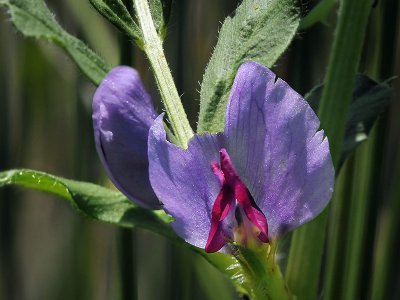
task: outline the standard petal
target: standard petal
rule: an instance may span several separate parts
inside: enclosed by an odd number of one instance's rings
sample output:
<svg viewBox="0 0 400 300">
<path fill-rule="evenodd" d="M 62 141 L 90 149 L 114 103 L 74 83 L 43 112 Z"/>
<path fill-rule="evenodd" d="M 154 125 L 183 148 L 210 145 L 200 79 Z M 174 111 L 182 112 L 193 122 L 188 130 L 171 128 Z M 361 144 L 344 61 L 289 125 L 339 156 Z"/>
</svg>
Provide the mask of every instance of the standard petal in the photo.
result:
<svg viewBox="0 0 400 300">
<path fill-rule="evenodd" d="M 108 73 L 96 91 L 93 101 L 93 122 L 97 152 L 109 176 L 118 189 L 129 198 L 143 207 L 155 209 L 160 208 L 159 202 L 151 187 L 148 174 L 147 138 L 150 127 L 157 115 L 149 95 L 145 90 L 137 71 L 129 67 L 121 66 L 115 68 Z"/>
<path fill-rule="evenodd" d="M 222 137 L 218 135 L 208 135 L 196 136 L 189 141 L 188 149 L 184 150 L 172 144 L 166 140 L 166 135 L 162 120 L 163 114 L 156 119 L 150 130 L 149 137 L 149 171 L 151 184 L 157 196 L 163 204 L 163 208 L 175 219 L 172 225 L 177 234 L 191 244 L 201 248 L 205 248 L 211 225 L 211 216 L 213 204 L 221 188 L 220 179 L 214 173 L 211 163 L 219 160 L 219 151 L 222 147 Z"/>
<path fill-rule="evenodd" d="M 331 198 L 334 182 L 334 172 L 327 139 L 323 137 L 323 131 L 317 132 L 319 125 L 319 120 L 306 101 L 270 70 L 254 62 L 249 62 L 241 66 L 236 76 L 227 109 L 226 116 L 226 124 L 224 134 L 227 141 L 227 149 L 237 172 L 248 188 L 258 206 L 264 213 L 268 221 L 270 236 L 275 237 L 308 221 L 321 212 Z"/>
</svg>

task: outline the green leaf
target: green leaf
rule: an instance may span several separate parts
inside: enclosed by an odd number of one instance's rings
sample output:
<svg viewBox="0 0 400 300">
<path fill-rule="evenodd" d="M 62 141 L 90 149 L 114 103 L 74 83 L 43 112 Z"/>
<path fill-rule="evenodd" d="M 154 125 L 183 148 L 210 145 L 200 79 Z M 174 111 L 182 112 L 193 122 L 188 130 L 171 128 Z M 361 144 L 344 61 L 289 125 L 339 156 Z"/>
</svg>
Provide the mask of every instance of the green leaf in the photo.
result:
<svg viewBox="0 0 400 300">
<path fill-rule="evenodd" d="M 127 228 L 140 228 L 145 229 L 163 236 L 178 244 L 190 246 L 174 233 L 169 224 L 173 220 L 162 211 L 153 211 L 142 208 L 135 205 L 119 192 L 97 185 L 90 183 L 71 180 L 40 172 L 27 169 L 17 169 L 0 172 L 0 188 L 9 185 L 15 185 L 40 191 L 55 195 L 68 201 L 79 212 L 89 218 L 111 224 Z M 197 247 L 189 246 L 193 251 L 202 256 L 212 265 L 232 280 L 238 290 L 245 293 L 242 286 L 242 270 L 235 258 L 230 255 L 219 253 L 208 254 L 203 250 Z"/>
<path fill-rule="evenodd" d="M 235 12 L 235 16 L 226 18 L 220 31 L 218 41 L 204 75 L 200 93 L 200 111 L 198 127 L 198 133 L 223 131 L 225 110 L 233 80 L 239 66 L 246 61 L 256 61 L 266 66 L 271 67 L 287 47 L 293 38 L 299 25 L 299 19 L 295 2 L 291 0 L 244 0 Z"/>
<path fill-rule="evenodd" d="M 156 29 L 160 37 L 163 39 L 165 38 L 167 31 L 167 27 L 171 14 L 171 12 L 172 0 L 149 0 L 149 5 Z"/>
<path fill-rule="evenodd" d="M 6 6 L 11 17 L 11 21 L 20 32 L 26 36 L 45 39 L 63 48 L 67 53 L 77 64 L 84 74 L 94 83 L 98 85 L 108 71 L 108 67 L 102 59 L 82 42 L 65 31 L 57 22 L 45 3 L 41 0 L 0 0 L 0 5 Z"/>
<path fill-rule="evenodd" d="M 131 13 L 134 9 L 134 5 L 131 0 L 89 0 L 93 7 L 105 18 L 117 27 L 122 32 L 134 40 L 138 47 L 142 49 L 144 44 L 142 31 L 139 25 L 132 17 Z M 149 2 L 149 6 L 156 30 L 161 39 L 165 38 L 167 31 L 167 27 L 171 13 L 172 0 L 145 0 Z"/>
<path fill-rule="evenodd" d="M 197 252 L 201 252 L 201 255 L 212 265 L 230 279 L 239 294 L 250 295 L 251 289 L 246 280 L 244 270 L 242 266 L 236 258 L 231 255 L 226 254 L 217 252 L 215 253 L 206 253 L 202 250 L 197 249 Z"/>
<path fill-rule="evenodd" d="M 132 18 L 128 10 L 124 4 L 121 0 L 89 0 L 92 5 L 101 15 L 107 19 L 113 24 L 120 30 L 127 35 L 135 40 L 139 47 L 142 47 L 143 42 L 142 39 L 142 34 L 140 29 L 136 23 Z"/>
<path fill-rule="evenodd" d="M 117 27 L 121 31 L 131 37 L 142 50 L 143 46 L 143 38 L 141 29 L 132 17 L 130 13 L 130 9 L 134 7 L 132 1 L 112 0 L 89 0 L 93 7 L 104 17 Z M 165 38 L 167 30 L 167 25 L 169 21 L 171 13 L 171 8 L 172 0 L 148 0 L 154 24 L 159 35 L 163 39 Z M 126 7 L 129 2 L 132 7 Z"/>
<path fill-rule="evenodd" d="M 248 282 L 246 283 L 249 287 L 251 296 L 249 298 L 257 300 L 266 299 L 278 299 L 283 300 L 292 298 L 287 288 L 279 266 L 276 261 L 276 243 L 271 243 L 266 245 L 253 247 L 244 247 L 237 244 L 238 251 L 236 256 L 242 267 Z"/>
<path fill-rule="evenodd" d="M 301 20 L 300 25 L 300 30 L 304 30 L 320 22 L 325 22 L 328 16 L 331 12 L 333 9 L 337 1 L 335 0 L 322 0 Z"/>
<path fill-rule="evenodd" d="M 155 212 L 136 206 L 124 196 L 120 193 L 98 185 L 66 179 L 41 172 L 25 169 L 0 172 L 0 187 L 8 185 L 16 185 L 49 193 L 62 198 L 70 202 L 78 211 L 86 216 L 96 220 L 128 228 L 138 227 L 143 228 L 167 237 L 175 241 L 180 240 L 169 226 L 170 218 L 163 212 Z"/>
<path fill-rule="evenodd" d="M 385 111 L 389 103 L 389 100 L 392 94 L 392 90 L 388 83 L 390 79 L 381 83 L 375 81 L 364 75 L 357 75 L 354 85 L 352 98 L 347 119 L 345 133 L 338 164 L 338 168 L 340 169 L 346 159 L 356 148 L 359 144 L 366 140 L 374 123 L 381 113 Z M 323 85 L 319 85 L 309 92 L 305 97 L 314 111 L 318 111 L 323 89 Z"/>
</svg>

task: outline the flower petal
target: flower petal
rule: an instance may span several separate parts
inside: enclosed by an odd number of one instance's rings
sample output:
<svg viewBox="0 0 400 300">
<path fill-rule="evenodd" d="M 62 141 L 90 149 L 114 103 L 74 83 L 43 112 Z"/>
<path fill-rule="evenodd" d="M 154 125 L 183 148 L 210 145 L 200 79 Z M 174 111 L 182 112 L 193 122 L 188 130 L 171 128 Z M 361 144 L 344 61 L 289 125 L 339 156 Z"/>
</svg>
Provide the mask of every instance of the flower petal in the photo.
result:
<svg viewBox="0 0 400 300">
<path fill-rule="evenodd" d="M 157 115 L 149 95 L 145 90 L 142 82 L 137 72 L 129 67 L 122 66 L 115 68 L 108 73 L 96 91 L 93 101 L 93 122 L 97 152 L 109 176 L 118 189 L 128 197 L 143 207 L 157 209 L 160 205 L 155 194 L 152 189 L 149 181 L 148 170 L 147 142 L 149 129 Z"/>
<path fill-rule="evenodd" d="M 277 79 L 275 74 L 265 67 L 253 62 L 249 62 L 242 65 L 237 73 L 231 93 L 226 114 L 226 124 L 224 134 L 227 141 L 227 150 L 231 156 L 232 162 L 240 177 L 248 188 L 256 203 L 265 215 L 268 221 L 270 236 L 275 237 L 308 221 L 320 213 L 330 200 L 333 189 L 334 179 L 334 172 L 327 139 L 323 137 L 323 131 L 317 132 L 319 125 L 319 120 L 306 101 L 285 82 L 281 79 Z"/>
<path fill-rule="evenodd" d="M 228 237 L 232 236 L 232 232 L 225 232 L 224 220 L 228 215 L 230 213 L 234 212 L 236 205 L 235 197 L 233 191 L 225 186 L 223 186 L 220 191 L 213 205 L 212 212 L 211 227 L 205 248 L 205 251 L 210 253 L 219 251 L 228 241 Z"/>
<path fill-rule="evenodd" d="M 177 234 L 191 244 L 205 249 L 211 226 L 211 216 L 213 204 L 221 188 L 220 179 L 214 174 L 211 163 L 218 161 L 222 140 L 221 135 L 208 135 L 196 136 L 189 141 L 188 149 L 184 150 L 172 144 L 166 140 L 166 135 L 162 120 L 162 114 L 156 120 L 150 130 L 149 137 L 149 171 L 151 184 L 156 194 L 164 205 L 164 209 L 176 219 L 172 225 Z"/>
</svg>

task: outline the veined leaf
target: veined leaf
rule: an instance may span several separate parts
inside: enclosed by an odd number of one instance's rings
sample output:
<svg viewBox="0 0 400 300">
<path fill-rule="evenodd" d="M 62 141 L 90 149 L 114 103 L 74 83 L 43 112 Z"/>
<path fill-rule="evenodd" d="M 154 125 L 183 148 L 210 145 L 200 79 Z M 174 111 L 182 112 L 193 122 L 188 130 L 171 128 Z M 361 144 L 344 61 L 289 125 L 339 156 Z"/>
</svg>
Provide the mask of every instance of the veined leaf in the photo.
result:
<svg viewBox="0 0 400 300">
<path fill-rule="evenodd" d="M 90 218 L 96 220 L 127 228 L 140 228 L 148 230 L 163 236 L 178 244 L 184 244 L 185 242 L 175 234 L 169 224 L 173 220 L 162 211 L 153 211 L 142 208 L 135 205 L 119 192 L 95 184 L 71 180 L 59 177 L 42 172 L 25 169 L 18 169 L 0 172 L 0 188 L 9 185 L 15 185 L 40 191 L 55 195 L 68 201 L 77 211 Z M 230 277 L 237 288 L 242 293 L 246 292 L 241 285 L 242 271 L 235 258 L 230 255 L 219 253 L 208 254 L 204 251 L 196 247 L 190 247 L 193 251 L 202 256 L 211 264 L 227 276 Z"/>
<path fill-rule="evenodd" d="M 89 0 L 92 5 L 101 15 L 107 19 L 119 29 L 130 37 L 134 39 L 137 44 L 141 47 L 143 42 L 142 41 L 142 34 L 140 29 L 121 0 Z"/>
<path fill-rule="evenodd" d="M 170 18 L 171 12 L 172 0 L 149 0 L 149 4 L 151 13 L 153 18 L 156 29 L 160 37 L 163 39 L 165 38 L 167 31 L 167 26 Z"/>
<path fill-rule="evenodd" d="M 62 198 L 68 201 L 81 213 L 93 219 L 129 228 L 138 227 L 149 230 L 167 237 L 173 240 L 179 240 L 168 224 L 171 219 L 163 212 L 152 211 L 136 206 L 123 195 L 120 193 L 98 185 L 66 179 L 41 172 L 25 169 L 0 172 L 0 187 L 8 185 L 16 185 L 49 193 Z"/>
<path fill-rule="evenodd" d="M 89 0 L 93 7 L 104 17 L 117 27 L 121 31 L 133 39 L 140 48 L 143 48 L 142 32 L 136 21 L 132 17 L 129 11 L 134 7 L 132 1 L 128 1 L 132 7 L 126 7 L 124 2 L 121 0 Z M 149 0 L 150 9 L 156 29 L 161 38 L 165 39 L 167 25 L 170 17 L 172 0 Z"/>
<path fill-rule="evenodd" d="M 200 93 L 200 112 L 198 126 L 198 133 L 223 131 L 225 110 L 233 80 L 237 70 L 241 64 L 247 61 L 255 61 L 269 67 L 273 65 L 287 47 L 293 38 L 299 25 L 299 18 L 294 0 L 244 0 L 235 12 L 235 16 L 226 18 L 221 28 L 218 41 L 204 75 Z"/>
<path fill-rule="evenodd" d="M 83 42 L 66 32 L 57 22 L 54 16 L 42 0 L 0 0 L 0 5 L 6 6 L 11 17 L 11 20 L 15 27 L 24 35 L 37 38 L 43 38 L 63 48 L 67 53 L 76 63 L 82 71 L 91 81 L 97 85 L 99 84 L 109 69 L 104 60 L 86 46 Z"/>
</svg>

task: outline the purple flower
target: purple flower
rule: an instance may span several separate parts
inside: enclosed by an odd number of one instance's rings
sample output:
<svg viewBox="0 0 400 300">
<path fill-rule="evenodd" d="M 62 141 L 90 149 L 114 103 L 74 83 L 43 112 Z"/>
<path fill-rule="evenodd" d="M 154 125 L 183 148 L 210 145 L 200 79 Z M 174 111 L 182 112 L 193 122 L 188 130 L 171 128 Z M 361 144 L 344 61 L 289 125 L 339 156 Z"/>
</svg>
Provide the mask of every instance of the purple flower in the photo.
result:
<svg viewBox="0 0 400 300">
<path fill-rule="evenodd" d="M 203 248 L 208 252 L 218 251 L 232 240 L 246 245 L 248 238 L 262 242 L 268 242 L 312 219 L 321 212 L 331 198 L 334 182 L 334 172 L 327 140 L 319 129 L 319 120 L 305 100 L 267 68 L 249 61 L 241 66 L 235 78 L 226 112 L 224 133 L 198 135 L 190 140 L 187 149 L 182 149 L 167 141 L 162 114 L 156 118 L 152 105 L 134 70 L 124 67 L 115 68 L 103 81 L 94 98 L 94 122 L 97 147 L 108 172 L 116 185 L 131 199 L 148 207 L 157 207 L 157 200 L 151 192 L 151 187 L 161 202 L 163 209 L 176 219 L 172 225 L 177 234 L 191 244 Z M 135 167 L 139 157 L 143 159 L 140 173 Z"/>
<path fill-rule="evenodd" d="M 149 130 L 157 116 L 150 97 L 145 90 L 137 72 L 131 68 L 123 66 L 115 68 L 108 73 L 96 91 L 93 101 L 93 122 L 96 148 L 100 158 L 110 178 L 119 190 L 132 200 L 144 207 L 154 209 L 161 208 L 160 204 L 151 187 L 148 174 L 148 165 L 147 142 Z"/>
</svg>

